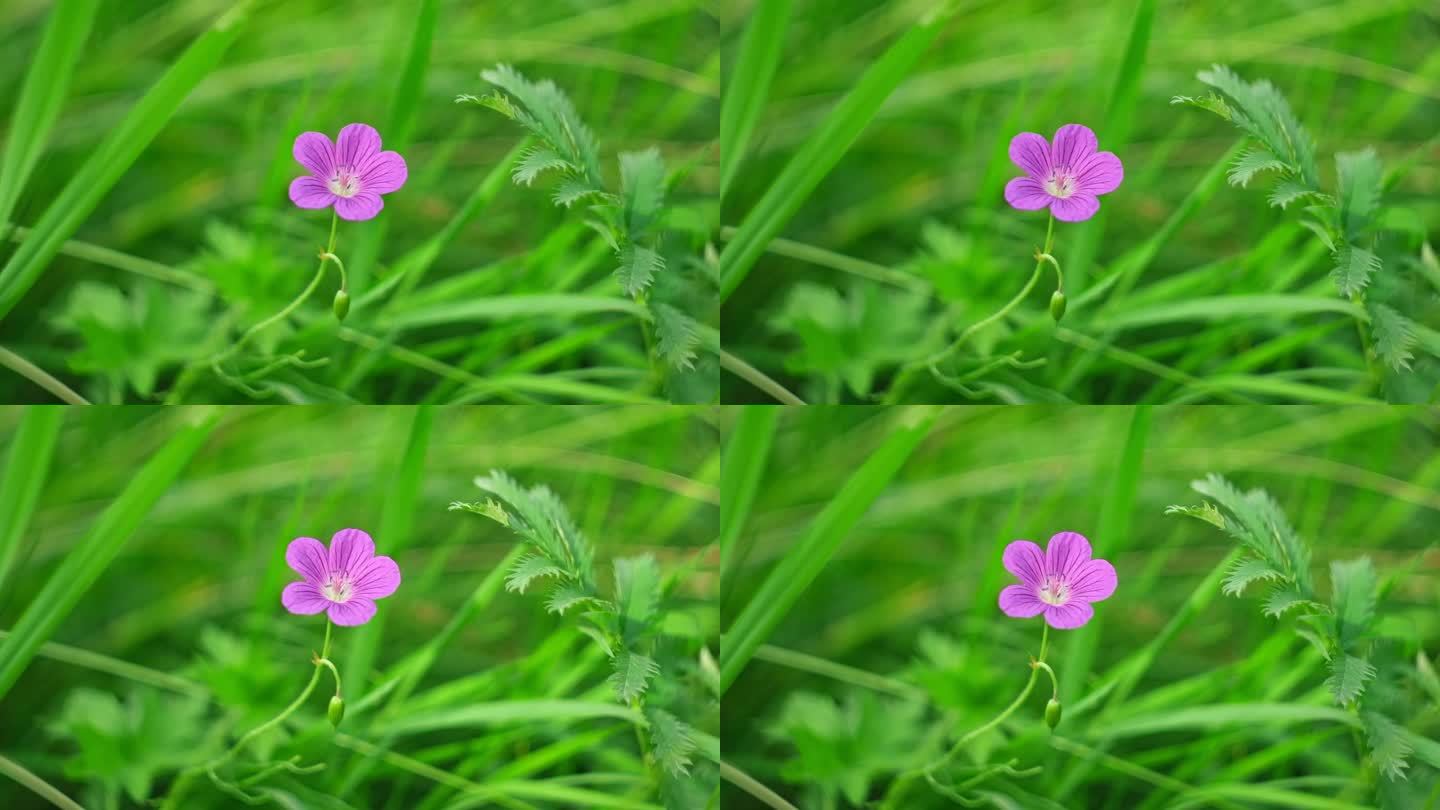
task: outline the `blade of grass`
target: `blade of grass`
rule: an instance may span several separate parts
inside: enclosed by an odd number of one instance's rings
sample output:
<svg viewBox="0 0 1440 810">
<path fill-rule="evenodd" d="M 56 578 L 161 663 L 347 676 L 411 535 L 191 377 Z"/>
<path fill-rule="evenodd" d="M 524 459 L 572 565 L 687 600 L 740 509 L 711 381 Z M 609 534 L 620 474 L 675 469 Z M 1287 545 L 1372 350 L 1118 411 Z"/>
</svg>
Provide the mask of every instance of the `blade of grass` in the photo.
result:
<svg viewBox="0 0 1440 810">
<path fill-rule="evenodd" d="M 641 318 L 648 318 L 646 311 L 640 304 L 628 299 L 587 295 L 513 295 L 442 303 L 402 310 L 381 319 L 379 326 L 385 329 L 399 329 L 481 321 L 493 321 L 542 316 L 573 317 L 589 314 L 611 312 L 629 314 Z"/>
<path fill-rule="evenodd" d="M 25 358 L 6 348 L 0 346 L 0 365 L 9 369 L 29 380 L 67 404 L 76 405 L 86 405 L 91 404 L 79 394 L 41 368 Z"/>
<path fill-rule="evenodd" d="M 37 775 L 7 757 L 0 755 L 0 773 L 6 776 L 62 810 L 85 810 L 82 806 L 72 800 L 62 792 Z"/>
<path fill-rule="evenodd" d="M 0 481 L 0 593 L 4 593 L 6 580 L 14 564 L 41 490 L 47 479 L 64 412 L 63 408 L 55 406 L 33 406 L 27 409 L 14 436 L 6 462 L 4 477 Z"/>
<path fill-rule="evenodd" d="M 721 694 L 728 689 L 752 657 L 824 567 L 861 518 L 892 480 L 928 433 L 937 415 L 933 409 L 901 410 L 899 424 L 880 446 L 845 483 L 810 525 L 804 534 L 773 569 L 721 639 Z"/>
<path fill-rule="evenodd" d="M 132 536 L 155 504 L 174 482 L 208 438 L 218 419 L 218 412 L 200 418 L 171 437 L 134 476 L 124 490 L 103 512 L 91 530 L 67 556 L 26 609 L 0 647 L 0 700 L 6 695 L 41 647 L 46 642 Z"/>
<path fill-rule="evenodd" d="M 4 152 L 0 156 L 0 235 L 4 232 L 26 183 L 40 156 L 66 96 L 78 58 L 91 30 L 99 0 L 59 0 L 50 14 L 39 46 L 29 64 L 26 78 L 11 118 Z"/>
<path fill-rule="evenodd" d="M 779 63 L 791 8 L 791 0 L 760 0 L 755 7 L 745 33 L 734 69 L 729 78 L 721 108 L 720 139 L 721 197 L 722 201 L 739 165 L 769 93 L 770 86 Z"/>
<path fill-rule="evenodd" d="M 721 489 L 722 497 L 720 523 L 721 580 L 733 575 L 732 567 L 735 563 L 735 544 L 747 520 L 764 472 L 780 410 L 772 406 L 741 407 L 732 432 L 725 443 L 721 468 Z"/>
<path fill-rule="evenodd" d="M 627 706 L 612 702 L 573 700 L 518 700 L 490 702 L 460 707 L 449 706 L 429 711 L 400 712 L 395 719 L 379 724 L 375 730 L 379 733 L 398 736 L 450 729 L 473 729 L 532 723 L 568 723 L 594 719 L 618 719 L 634 724 L 644 722 L 639 712 Z"/>
<path fill-rule="evenodd" d="M 745 216 L 731 241 L 727 243 L 720 256 L 721 300 L 725 300 L 739 285 L 765 250 L 769 241 L 775 237 L 822 180 L 850 148 L 900 82 L 909 74 L 943 29 L 953 10 L 947 3 L 912 27 L 868 70 L 788 163 L 758 203 Z"/>
</svg>

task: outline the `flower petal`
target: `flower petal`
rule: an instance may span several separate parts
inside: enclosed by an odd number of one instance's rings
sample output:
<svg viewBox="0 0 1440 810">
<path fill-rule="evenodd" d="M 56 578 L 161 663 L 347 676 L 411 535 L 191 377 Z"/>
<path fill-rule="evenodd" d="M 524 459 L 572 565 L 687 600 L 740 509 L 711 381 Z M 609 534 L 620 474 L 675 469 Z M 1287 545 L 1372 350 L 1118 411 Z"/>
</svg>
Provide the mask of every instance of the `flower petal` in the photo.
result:
<svg viewBox="0 0 1440 810">
<path fill-rule="evenodd" d="M 337 197 L 329 190 L 324 181 L 312 176 L 301 176 L 292 181 L 289 188 L 289 196 L 293 203 L 300 208 L 311 209 L 317 209 L 327 207 L 336 201 Z"/>
<path fill-rule="evenodd" d="M 331 603 L 328 610 L 329 617 L 336 625 L 345 626 L 355 626 L 364 624 L 374 617 L 378 606 L 373 599 L 356 596 L 344 603 Z"/>
<path fill-rule="evenodd" d="M 404 185 L 408 178 L 408 168 L 402 156 L 393 151 L 386 151 L 375 154 L 360 170 L 361 186 L 367 193 L 384 194 L 394 192 Z"/>
<path fill-rule="evenodd" d="M 1008 182 L 1004 191 L 1006 201 L 1014 208 L 1021 210 L 1036 210 L 1044 208 L 1053 202 L 1054 198 L 1046 192 L 1040 182 L 1028 176 L 1014 178 Z"/>
<path fill-rule="evenodd" d="M 1113 152 L 1099 152 L 1084 160 L 1076 169 L 1078 187 L 1081 193 L 1087 192 L 1093 195 L 1105 194 L 1113 191 L 1121 184 L 1124 175 L 1122 163 Z"/>
<path fill-rule="evenodd" d="M 1037 590 L 1043 582 L 1045 573 L 1045 555 L 1036 543 L 1026 540 L 1017 540 L 1007 545 L 1002 556 L 1002 562 L 1005 568 L 1033 590 Z"/>
<path fill-rule="evenodd" d="M 392 558 L 387 556 L 379 556 L 373 558 L 353 575 L 353 592 L 356 596 L 374 599 L 387 597 L 395 592 L 401 582 L 401 576 L 398 566 Z"/>
<path fill-rule="evenodd" d="M 321 593 L 317 585 L 307 581 L 289 583 L 282 591 L 282 604 L 289 613 L 300 615 L 310 615 L 322 612 L 332 604 Z"/>
<path fill-rule="evenodd" d="M 1013 137 L 1009 146 L 1009 158 L 1030 176 L 1037 179 L 1042 179 L 1048 174 L 1051 164 L 1051 152 L 1049 144 L 1043 136 L 1029 132 L 1022 132 Z"/>
<path fill-rule="evenodd" d="M 1094 617 L 1094 610 L 1088 602 L 1073 600 L 1064 605 L 1046 605 L 1044 615 L 1048 624 L 1057 629 L 1076 629 L 1089 622 Z"/>
<path fill-rule="evenodd" d="M 348 573 L 353 577 L 372 561 L 375 555 L 375 547 L 372 538 L 366 532 L 348 527 L 339 531 L 332 537 L 328 559 L 330 571 Z"/>
<path fill-rule="evenodd" d="M 328 556 L 325 546 L 315 538 L 300 537 L 291 541 L 286 550 L 286 563 L 308 582 L 318 585 L 324 582 L 328 573 Z"/>
<path fill-rule="evenodd" d="M 1072 583 L 1075 574 L 1079 573 L 1080 566 L 1089 561 L 1092 556 L 1091 545 L 1083 535 L 1073 532 L 1061 532 L 1052 536 L 1047 545 L 1044 573 L 1051 576 L 1058 576 Z"/>
<path fill-rule="evenodd" d="M 377 215 L 383 207 L 383 201 L 378 194 L 365 190 L 351 198 L 337 197 L 335 203 L 335 209 L 340 218 L 351 221 L 362 221 L 372 219 Z"/>
<path fill-rule="evenodd" d="M 999 596 L 999 606 L 1006 615 L 1017 618 L 1028 618 L 1038 615 L 1045 610 L 1046 606 L 1027 585 L 1011 585 L 1003 588 Z"/>
<path fill-rule="evenodd" d="M 293 146 L 293 154 L 296 160 L 315 176 L 323 179 L 331 176 L 335 169 L 335 147 L 327 136 L 319 132 L 307 131 L 296 137 Z"/>
<path fill-rule="evenodd" d="M 1098 198 L 1094 195 L 1082 190 L 1067 198 L 1063 199 L 1056 198 L 1052 203 L 1051 210 L 1058 221 L 1075 222 L 1088 220 L 1098 212 L 1100 205 Z"/>
<path fill-rule="evenodd" d="M 1102 559 L 1095 559 L 1080 564 L 1069 580 L 1071 598 L 1091 602 L 1101 601 L 1110 597 L 1114 592 L 1118 583 L 1116 571 L 1111 563 Z"/>
<path fill-rule="evenodd" d="M 1067 124 L 1057 130 L 1051 150 L 1051 166 L 1077 168 L 1082 161 L 1094 154 L 1098 148 L 1098 142 L 1095 133 L 1088 127 L 1078 124 Z"/>
<path fill-rule="evenodd" d="M 377 131 L 371 126 L 361 123 L 353 123 L 343 127 L 337 139 L 336 150 L 336 167 L 358 168 L 367 162 L 381 150 L 381 140 Z"/>
</svg>

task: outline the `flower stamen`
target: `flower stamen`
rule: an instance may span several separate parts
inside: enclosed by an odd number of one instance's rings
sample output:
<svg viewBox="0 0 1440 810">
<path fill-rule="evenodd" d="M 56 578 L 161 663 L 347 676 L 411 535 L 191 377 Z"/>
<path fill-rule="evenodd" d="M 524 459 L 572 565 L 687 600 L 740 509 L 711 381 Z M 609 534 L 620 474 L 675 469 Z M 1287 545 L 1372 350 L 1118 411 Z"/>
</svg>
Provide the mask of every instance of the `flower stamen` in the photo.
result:
<svg viewBox="0 0 1440 810">
<path fill-rule="evenodd" d="M 1037 594 L 1040 600 L 1048 605 L 1062 606 L 1069 602 L 1070 594 L 1070 584 L 1059 577 L 1052 577 L 1046 579 Z"/>
<path fill-rule="evenodd" d="M 336 195 L 343 198 L 350 198 L 359 193 L 361 186 L 359 174 L 349 166 L 339 168 L 327 182 L 328 189 Z"/>
</svg>

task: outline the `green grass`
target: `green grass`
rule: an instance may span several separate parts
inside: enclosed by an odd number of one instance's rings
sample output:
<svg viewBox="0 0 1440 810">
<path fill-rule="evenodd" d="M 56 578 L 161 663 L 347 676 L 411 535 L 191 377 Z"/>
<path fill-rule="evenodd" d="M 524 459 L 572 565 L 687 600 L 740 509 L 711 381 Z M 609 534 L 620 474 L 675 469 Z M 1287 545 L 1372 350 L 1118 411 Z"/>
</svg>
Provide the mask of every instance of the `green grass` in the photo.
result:
<svg viewBox="0 0 1440 810">
<path fill-rule="evenodd" d="M 446 507 L 481 496 L 471 480 L 498 465 L 555 492 L 593 544 L 608 596 L 612 560 L 650 554 L 668 576 L 656 642 L 699 667 L 718 654 L 719 433 L 709 410 L 665 405 L 579 408 L 145 407 L 73 409 L 0 409 L 0 451 L 8 460 L 2 500 L 24 506 L 33 472 L 40 483 L 28 523 L 19 513 L 18 556 L 0 598 L 0 751 L 0 795 L 16 810 L 49 806 L 33 793 L 57 791 L 86 807 L 139 807 L 187 782 L 174 807 L 232 807 L 239 801 L 193 769 L 291 702 L 310 676 L 324 621 L 286 613 L 279 591 L 296 576 L 284 563 L 285 546 L 297 535 L 327 539 L 344 525 L 362 528 L 402 567 L 402 586 L 362 628 L 336 628 L 330 654 L 344 680 L 345 718 L 336 731 L 325 720 L 327 694 L 312 694 L 278 730 L 263 734 L 219 770 L 232 783 L 272 769 L 243 789 L 284 806 L 341 808 L 588 807 L 645 810 L 687 807 L 689 799 L 659 796 L 659 777 L 637 750 L 636 729 L 652 721 L 614 700 L 605 653 L 567 617 L 548 614 L 542 601 L 504 588 L 522 548 L 507 528 Z M 715 793 L 719 704 L 711 697 L 682 718 L 691 728 L 690 776 L 666 782 Z M 655 701 L 686 706 L 676 693 L 694 676 L 673 669 L 650 687 Z"/>
<path fill-rule="evenodd" d="M 861 515 L 826 554 L 724 694 L 726 808 L 780 807 L 761 788 L 804 810 L 877 806 L 906 772 L 932 762 L 959 737 L 994 716 L 1021 691 L 1040 640 L 1039 621 L 1006 618 L 995 605 L 999 590 L 1014 579 L 999 565 L 1004 545 L 1023 537 L 1043 542 L 1058 530 L 1080 531 L 1118 569 L 1119 588 L 1082 630 L 1050 632 L 1049 662 L 1057 672 L 1064 717 L 1052 733 L 1040 719 L 1051 686 L 1044 675 L 1029 701 L 992 732 L 978 737 L 938 777 L 943 785 L 977 780 L 961 791 L 966 800 L 1029 808 L 1302 807 L 1427 807 L 1440 787 L 1440 761 L 1431 747 L 1440 727 L 1432 668 L 1440 626 L 1432 606 L 1440 588 L 1434 537 L 1440 518 L 1434 417 L 1426 409 L 1294 407 L 1071 408 L 1066 407 L 946 407 L 894 477 L 852 507 Z M 1211 472 L 1271 492 L 1310 548 L 1317 589 L 1330 598 L 1329 562 L 1369 555 L 1383 582 L 1377 631 L 1402 675 L 1383 694 L 1410 707 L 1397 716 L 1416 747 L 1404 780 L 1391 780 L 1356 752 L 1357 714 L 1334 702 L 1324 685 L 1327 662 L 1295 632 L 1295 619 L 1262 616 L 1263 591 L 1253 586 L 1239 599 L 1220 592 L 1239 555 L 1236 544 L 1212 525 L 1163 513 L 1167 505 L 1198 502 L 1188 483 Z M 891 441 L 897 426 L 886 410 L 816 407 L 781 410 L 736 560 L 726 559 L 725 618 L 731 628 L 760 601 L 777 604 L 767 588 L 804 550 L 833 497 Z M 955 806 L 919 778 L 896 806 L 917 810 Z"/>
<path fill-rule="evenodd" d="M 1210 114 L 1170 104 L 1173 96 L 1204 94 L 1197 72 L 1225 62 L 1249 80 L 1270 79 L 1317 140 L 1322 186 L 1333 190 L 1333 154 L 1375 147 L 1387 171 L 1384 293 L 1414 304 L 1406 316 L 1417 324 L 1433 322 L 1437 285 L 1425 256 L 1440 217 L 1440 179 L 1433 162 L 1440 68 L 1428 45 L 1436 20 L 1424 2 L 1323 1 L 1297 7 L 1118 1 L 1087 5 L 964 3 L 912 52 L 932 3 L 760 3 L 724 22 L 723 47 L 738 57 L 726 103 L 735 95 L 739 165 L 724 186 L 722 275 L 724 344 L 738 372 L 722 377 L 725 402 L 776 402 L 780 390 L 809 403 L 1024 402 L 1034 403 L 1435 401 L 1438 362 L 1419 325 L 1402 342 L 1413 355 L 1410 371 L 1383 371 L 1367 334 L 1373 327 L 1363 299 L 1343 299 L 1330 277 L 1333 262 L 1292 205 L 1283 212 L 1264 203 L 1272 181 L 1255 179 L 1246 190 L 1222 182 L 1240 149 L 1234 128 Z M 1050 276 L 1005 317 L 977 332 L 932 375 L 923 362 L 1020 292 L 1046 228 L 1045 213 L 1013 211 L 1003 200 L 1003 185 L 1019 172 L 1006 155 L 1010 137 L 1023 130 L 1050 135 L 1069 122 L 1086 123 L 1124 162 L 1126 179 L 1089 222 L 1057 226 L 1053 253 L 1064 270 L 1068 310 L 1057 328 L 1045 309 L 1055 280 Z M 783 35 L 779 65 L 767 85 L 760 43 Z"/>
<path fill-rule="evenodd" d="M 565 89 L 602 142 L 605 176 L 618 183 L 615 154 L 657 146 L 671 169 L 664 241 L 675 273 L 703 274 L 717 216 L 720 69 L 716 21 L 694 0 L 484 5 L 445 0 L 374 4 L 342 11 L 325 2 L 150 4 L 129 12 L 122 2 L 7 3 L 0 21 L 0 343 L 0 401 L 27 402 L 314 403 L 716 401 L 715 347 L 704 352 L 708 375 L 681 391 L 648 352 L 653 324 L 616 283 L 604 240 L 580 215 L 551 205 L 552 182 L 517 188 L 509 176 L 529 142 L 518 128 L 491 112 L 454 104 L 457 95 L 488 91 L 479 73 L 501 61 Z M 341 326 L 329 310 L 339 277 L 328 268 L 312 297 L 231 357 L 223 354 L 245 329 L 280 311 L 303 290 L 329 230 L 329 212 L 301 211 L 288 202 L 287 186 L 302 170 L 290 154 L 293 138 L 306 129 L 333 135 L 353 121 L 370 123 L 408 160 L 409 178 L 374 221 L 340 224 L 336 251 L 348 272 L 352 311 Z M 699 326 L 713 335 L 719 312 L 711 304 Z"/>
</svg>

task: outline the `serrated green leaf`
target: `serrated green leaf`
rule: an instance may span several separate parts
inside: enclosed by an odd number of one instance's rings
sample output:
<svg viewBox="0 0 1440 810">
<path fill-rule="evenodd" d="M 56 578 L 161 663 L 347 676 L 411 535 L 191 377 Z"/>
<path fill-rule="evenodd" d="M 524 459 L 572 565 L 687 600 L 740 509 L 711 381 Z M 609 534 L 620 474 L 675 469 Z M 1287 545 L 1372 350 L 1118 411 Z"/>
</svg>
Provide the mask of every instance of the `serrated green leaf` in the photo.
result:
<svg viewBox="0 0 1440 810">
<path fill-rule="evenodd" d="M 1254 558 L 1241 558 L 1227 575 L 1222 586 L 1222 593 L 1233 596 L 1239 596 L 1249 584 L 1259 581 L 1273 581 L 1283 579 L 1283 574 L 1272 567 L 1265 561 Z"/>
<path fill-rule="evenodd" d="M 596 600 L 594 595 L 586 592 L 576 585 L 570 584 L 563 584 L 556 587 L 549 596 L 546 602 L 546 610 L 551 613 L 563 615 L 570 609 L 579 605 Z"/>
<path fill-rule="evenodd" d="M 1277 587 L 1272 590 L 1263 607 L 1263 611 L 1265 615 L 1278 618 L 1291 609 L 1305 604 L 1309 601 L 1293 589 L 1286 587 Z"/>
<path fill-rule="evenodd" d="M 624 213 L 631 235 L 643 233 L 654 221 L 663 204 L 665 196 L 665 166 L 658 148 L 652 147 L 642 151 L 621 153 L 619 157 L 621 176 L 621 191 Z"/>
<path fill-rule="evenodd" d="M 1172 97 L 1170 104 L 1191 106 L 1206 110 L 1216 114 L 1228 121 L 1232 119 L 1232 110 L 1222 97 L 1214 93 L 1210 93 L 1200 97 L 1179 95 Z"/>
<path fill-rule="evenodd" d="M 1349 244 L 1343 244 L 1334 255 L 1335 265 L 1331 272 L 1331 277 L 1342 296 L 1351 297 L 1359 294 L 1368 286 L 1371 276 L 1381 268 L 1381 259 L 1369 250 Z"/>
<path fill-rule="evenodd" d="M 653 555 L 646 554 L 637 557 L 619 558 L 614 561 L 615 597 L 620 619 L 620 635 L 628 643 L 632 643 L 648 633 L 657 612 L 661 597 L 661 584 L 659 568 Z"/>
<path fill-rule="evenodd" d="M 1391 307 L 1384 304 L 1367 302 L 1366 308 L 1371 317 L 1371 331 L 1375 354 L 1392 369 L 1397 371 L 1409 369 L 1414 356 L 1412 350 L 1416 344 L 1415 327 L 1414 323 Z"/>
<path fill-rule="evenodd" d="M 1383 188 L 1383 171 L 1379 158 L 1372 147 L 1358 152 L 1336 154 L 1340 225 L 1348 238 L 1355 239 L 1367 229 L 1379 207 Z"/>
<path fill-rule="evenodd" d="M 482 502 L 452 502 L 449 507 L 449 511 L 466 511 L 484 516 L 504 526 L 510 526 L 510 519 L 508 514 L 500 503 L 492 499 L 487 498 Z"/>
<path fill-rule="evenodd" d="M 1227 512 L 1226 531 L 1284 576 L 1302 598 L 1310 598 L 1309 549 L 1298 537 L 1281 508 L 1267 492 L 1257 489 L 1242 493 L 1223 477 L 1212 474 L 1201 480 L 1192 482 L 1193 489 L 1215 501 L 1218 506 Z"/>
<path fill-rule="evenodd" d="M 1321 655 L 1324 660 L 1330 661 L 1332 657 L 1331 653 L 1324 641 L 1317 633 L 1311 630 L 1303 628 L 1296 628 L 1295 633 L 1311 644 Z"/>
<path fill-rule="evenodd" d="M 620 264 L 614 274 L 626 294 L 636 297 L 652 284 L 657 273 L 662 272 L 665 267 L 665 260 L 657 251 L 652 248 L 632 243 L 624 246 L 619 253 Z"/>
<path fill-rule="evenodd" d="M 569 208 L 575 203 L 590 197 L 602 197 L 606 194 L 602 189 L 596 188 L 587 181 L 577 177 L 571 177 L 564 180 L 557 186 L 552 196 L 552 201 L 558 206 Z"/>
<path fill-rule="evenodd" d="M 1227 528 L 1224 516 L 1214 505 L 1207 501 L 1197 506 L 1173 505 L 1167 506 L 1164 512 L 1167 515 L 1184 515 L 1204 521 L 1222 530 Z"/>
<path fill-rule="evenodd" d="M 659 669 L 655 661 L 649 657 L 626 649 L 619 649 L 612 660 L 613 673 L 608 680 L 620 702 L 627 704 L 639 697 L 646 691 L 652 678 L 658 673 Z"/>
<path fill-rule="evenodd" d="M 1315 161 L 1313 141 L 1295 117 L 1288 103 L 1278 89 L 1268 81 L 1246 82 L 1227 67 L 1218 64 L 1196 75 L 1199 80 L 1219 91 L 1231 102 L 1230 119 L 1238 127 L 1261 142 L 1271 153 L 1295 169 L 1303 185 L 1313 189 L 1319 186 L 1318 168 Z"/>
<path fill-rule="evenodd" d="M 564 571 L 544 556 L 529 553 L 518 561 L 507 576 L 505 586 L 508 591 L 523 593 L 536 578 L 556 577 L 564 576 Z"/>
<path fill-rule="evenodd" d="M 1246 187 L 1255 174 L 1265 171 L 1283 171 L 1287 166 L 1270 152 L 1262 147 L 1252 147 L 1239 157 L 1228 172 L 1227 180 L 1232 186 Z"/>
<path fill-rule="evenodd" d="M 1285 209 L 1289 204 L 1309 196 L 1320 196 L 1319 192 L 1293 180 L 1284 180 L 1277 184 L 1272 190 L 1267 199 L 1270 206 Z"/>
<path fill-rule="evenodd" d="M 531 147 L 515 166 L 512 175 L 512 179 L 516 184 L 531 185 L 538 175 L 546 171 L 563 170 L 578 171 L 578 168 L 550 149 L 541 147 Z"/>
<path fill-rule="evenodd" d="M 598 145 L 593 134 L 580 118 L 569 98 L 552 81 L 532 82 L 509 65 L 501 64 L 482 72 L 482 78 L 504 91 L 493 95 L 505 100 L 485 104 L 521 123 L 555 152 L 579 168 L 580 172 L 593 184 L 599 184 Z"/>
<path fill-rule="evenodd" d="M 595 627 L 587 625 L 581 625 L 578 629 L 582 633 L 590 637 L 597 643 L 608 658 L 614 658 L 614 646 L 609 638 L 599 629 Z"/>
<path fill-rule="evenodd" d="M 1370 755 L 1376 767 L 1390 779 L 1395 780 L 1407 778 L 1405 772 L 1409 765 L 1408 759 L 1413 750 L 1401 727 L 1385 715 L 1372 711 L 1365 711 L 1360 714 L 1364 726 Z"/>
<path fill-rule="evenodd" d="M 650 731 L 651 753 L 655 761 L 667 772 L 674 776 L 680 776 L 688 773 L 692 762 L 691 755 L 696 748 L 689 726 L 681 721 L 668 711 L 647 706 L 644 713 L 649 723 Z"/>
<path fill-rule="evenodd" d="M 1324 683 L 1339 704 L 1346 705 L 1363 695 L 1366 684 L 1377 675 L 1375 668 L 1365 659 L 1352 655 L 1340 655 L 1331 660 L 1329 666 L 1331 674 Z"/>
<path fill-rule="evenodd" d="M 1347 561 L 1332 561 L 1330 568 L 1332 583 L 1332 608 L 1334 616 L 1335 633 L 1343 648 L 1348 650 L 1368 633 L 1374 620 L 1377 597 L 1378 579 L 1372 563 L 1368 556 Z"/>
<path fill-rule="evenodd" d="M 666 363 L 675 368 L 684 369 L 692 368 L 697 355 L 696 350 L 700 344 L 699 325 L 695 320 L 679 310 L 667 304 L 658 304 L 651 308 L 654 316 L 657 342 L 656 350 Z"/>
</svg>

